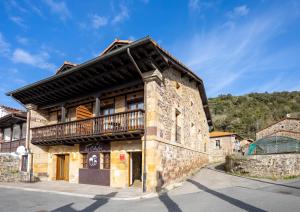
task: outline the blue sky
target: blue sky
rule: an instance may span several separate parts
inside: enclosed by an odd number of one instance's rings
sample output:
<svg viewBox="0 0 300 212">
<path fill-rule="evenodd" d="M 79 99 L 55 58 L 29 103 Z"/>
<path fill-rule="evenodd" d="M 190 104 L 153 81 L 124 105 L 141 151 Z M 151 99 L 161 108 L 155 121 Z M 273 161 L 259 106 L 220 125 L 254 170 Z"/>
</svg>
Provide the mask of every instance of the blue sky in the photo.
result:
<svg viewBox="0 0 300 212">
<path fill-rule="evenodd" d="M 30 0 L 2 0 L 0 5 L 0 104 L 18 107 L 18 104 L 3 93 L 23 86 L 54 74 L 56 69 L 65 61 L 80 63 L 95 57 L 116 38 L 123 39 L 136 39 L 149 35 L 161 45 L 188 66 L 204 80 L 208 96 L 212 97 L 228 93 L 239 95 L 251 92 L 263 92 L 300 90 L 300 1 L 294 0 L 251 0 L 247 1 L 237 0 L 232 1 L 226 0 L 182 0 L 172 1 L 150 0 L 105 1 L 45 0 L 38 1 Z"/>
</svg>

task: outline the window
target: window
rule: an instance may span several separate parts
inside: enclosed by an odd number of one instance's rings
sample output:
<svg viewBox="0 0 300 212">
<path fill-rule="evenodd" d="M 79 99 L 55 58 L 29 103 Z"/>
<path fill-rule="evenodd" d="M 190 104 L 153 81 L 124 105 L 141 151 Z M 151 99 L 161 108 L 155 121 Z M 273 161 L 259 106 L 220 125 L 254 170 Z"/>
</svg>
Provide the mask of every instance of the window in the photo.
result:
<svg viewBox="0 0 300 212">
<path fill-rule="evenodd" d="M 206 149 L 206 143 L 204 143 L 204 152 L 208 151 Z"/>
<path fill-rule="evenodd" d="M 105 130 L 112 129 L 113 127 L 112 122 L 112 118 L 114 118 L 110 115 L 114 114 L 114 107 L 113 105 L 110 105 L 106 106 L 107 107 L 101 109 L 101 115 L 104 115 L 103 124 L 103 129 Z"/>
<path fill-rule="evenodd" d="M 28 159 L 28 155 L 23 155 L 22 158 L 21 171 L 26 172 L 27 170 Z"/>
<path fill-rule="evenodd" d="M 13 133 L 12 140 L 19 140 L 20 138 L 21 128 L 20 130 L 20 125 L 14 125 L 13 128 Z"/>
<path fill-rule="evenodd" d="M 87 153 L 83 153 L 82 156 L 82 167 L 84 168 L 88 168 L 87 161 Z"/>
<path fill-rule="evenodd" d="M 180 85 L 177 81 L 176 83 L 176 89 L 179 89 L 180 87 Z"/>
<path fill-rule="evenodd" d="M 4 131 L 4 141 L 6 142 L 10 142 L 11 138 L 11 128 L 5 128 Z"/>
<path fill-rule="evenodd" d="M 22 126 L 22 138 L 26 138 L 27 127 L 26 123 L 23 123 Z"/>
<path fill-rule="evenodd" d="M 104 152 L 106 153 L 100 153 L 100 169 L 110 169 L 110 153 L 108 152 Z"/>
<path fill-rule="evenodd" d="M 179 117 L 180 113 L 177 109 L 175 112 L 175 142 L 176 142 L 180 143 L 181 139 L 181 129 L 179 125 Z"/>
<path fill-rule="evenodd" d="M 221 149 L 220 140 L 216 140 L 216 149 Z"/>
<path fill-rule="evenodd" d="M 143 125 L 143 121 L 144 117 L 142 112 L 141 111 L 137 111 L 129 114 L 129 127 L 136 127 L 141 126 Z M 141 109 L 141 110 L 144 109 L 144 103 L 142 98 L 138 98 L 140 99 L 135 99 L 131 100 L 127 103 L 129 112 L 130 111 L 133 111 Z"/>
</svg>

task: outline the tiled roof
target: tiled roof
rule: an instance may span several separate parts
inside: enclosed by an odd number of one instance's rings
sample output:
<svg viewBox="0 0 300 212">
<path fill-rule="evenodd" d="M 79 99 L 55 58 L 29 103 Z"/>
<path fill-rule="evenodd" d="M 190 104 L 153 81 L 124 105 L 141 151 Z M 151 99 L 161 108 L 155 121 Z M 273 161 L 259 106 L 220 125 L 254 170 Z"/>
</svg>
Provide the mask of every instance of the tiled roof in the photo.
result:
<svg viewBox="0 0 300 212">
<path fill-rule="evenodd" d="M 19 109 L 14 108 L 4 105 L 0 105 L 0 108 L 2 108 L 9 111 L 14 112 L 25 112 Z"/>
<path fill-rule="evenodd" d="M 236 133 L 228 132 L 214 131 L 209 133 L 210 137 L 222 137 L 226 136 L 237 135 Z"/>
<path fill-rule="evenodd" d="M 115 39 L 105 50 L 100 53 L 100 57 L 101 56 L 105 54 L 114 48 L 115 46 L 120 45 L 120 46 L 125 45 L 132 43 L 132 41 L 130 40 L 125 40 Z"/>
</svg>

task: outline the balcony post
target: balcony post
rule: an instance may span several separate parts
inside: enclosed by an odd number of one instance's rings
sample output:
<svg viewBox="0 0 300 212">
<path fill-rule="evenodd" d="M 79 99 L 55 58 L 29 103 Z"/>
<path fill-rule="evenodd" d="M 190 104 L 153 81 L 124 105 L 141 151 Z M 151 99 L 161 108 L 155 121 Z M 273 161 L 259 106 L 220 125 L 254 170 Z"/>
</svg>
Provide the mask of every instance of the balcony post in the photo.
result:
<svg viewBox="0 0 300 212">
<path fill-rule="evenodd" d="M 61 107 L 61 123 L 64 123 L 66 118 L 66 110 L 64 104 L 62 104 Z"/>
<path fill-rule="evenodd" d="M 100 97 L 96 97 L 95 100 L 95 117 L 101 116 L 100 115 Z"/>
</svg>

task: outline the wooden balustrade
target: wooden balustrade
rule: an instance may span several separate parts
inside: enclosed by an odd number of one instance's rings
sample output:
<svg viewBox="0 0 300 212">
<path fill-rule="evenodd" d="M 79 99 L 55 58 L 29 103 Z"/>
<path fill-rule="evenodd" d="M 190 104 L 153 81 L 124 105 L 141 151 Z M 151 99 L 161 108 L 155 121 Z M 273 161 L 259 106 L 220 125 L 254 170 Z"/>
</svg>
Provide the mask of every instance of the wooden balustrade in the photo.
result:
<svg viewBox="0 0 300 212">
<path fill-rule="evenodd" d="M 128 132 L 134 130 L 139 130 L 144 129 L 144 110 L 134 110 L 130 111 L 118 113 L 108 115 L 104 115 L 96 117 L 67 122 L 57 124 L 53 125 L 49 125 L 40 127 L 32 128 L 32 142 L 40 140 L 49 140 L 62 139 L 76 137 L 99 135 L 109 133 L 115 133 Z"/>
<path fill-rule="evenodd" d="M 25 146 L 25 138 L 17 140 L 15 140 L 7 142 L 2 141 L 1 143 L 0 141 L 0 152 L 3 153 L 16 152 L 17 148 L 22 145 L 23 146 Z"/>
</svg>

